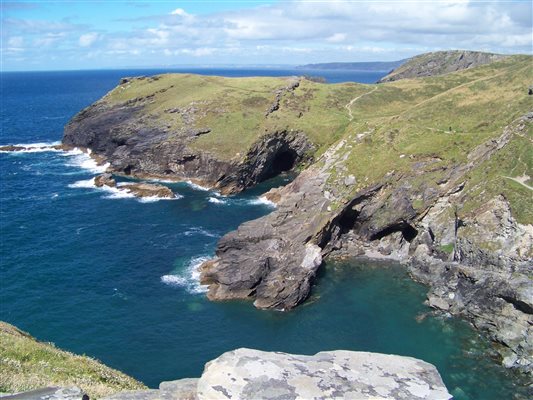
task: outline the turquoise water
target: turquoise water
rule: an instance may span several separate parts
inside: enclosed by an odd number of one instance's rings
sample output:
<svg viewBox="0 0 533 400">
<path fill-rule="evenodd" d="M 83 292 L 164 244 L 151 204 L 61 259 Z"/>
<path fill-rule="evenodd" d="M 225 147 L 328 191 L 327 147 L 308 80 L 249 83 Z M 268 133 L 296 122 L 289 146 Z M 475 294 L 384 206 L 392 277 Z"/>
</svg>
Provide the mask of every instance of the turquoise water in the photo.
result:
<svg viewBox="0 0 533 400">
<path fill-rule="evenodd" d="M 518 376 L 504 369 L 491 359 L 491 349 L 465 322 L 432 316 L 424 303 L 426 289 L 410 280 L 401 267 L 356 261 L 325 265 L 309 302 L 289 313 L 257 311 L 247 302 L 212 303 L 206 300 L 195 276 L 195 265 L 213 254 L 217 239 L 244 221 L 264 215 L 273 209 L 257 197 L 269 187 L 285 183 L 283 177 L 241 195 L 227 198 L 185 183 L 169 184 L 180 197 L 170 201 L 142 202 L 116 192 L 97 190 L 88 184 L 98 170 L 83 154 L 43 151 L 0 155 L 1 184 L 0 189 L 1 275 L 0 318 L 62 348 L 92 356 L 153 386 L 163 380 L 200 376 L 204 363 L 228 350 L 241 347 L 309 354 L 324 350 L 345 349 L 410 355 L 435 364 L 449 389 L 457 399 L 507 399 L 519 394 L 525 398 L 527 393 Z M 93 72 L 2 74 L 1 144 L 52 142 L 60 140 L 63 126 L 73 114 L 111 89 L 122 75 L 133 75 L 133 71 L 99 71 Z"/>
</svg>

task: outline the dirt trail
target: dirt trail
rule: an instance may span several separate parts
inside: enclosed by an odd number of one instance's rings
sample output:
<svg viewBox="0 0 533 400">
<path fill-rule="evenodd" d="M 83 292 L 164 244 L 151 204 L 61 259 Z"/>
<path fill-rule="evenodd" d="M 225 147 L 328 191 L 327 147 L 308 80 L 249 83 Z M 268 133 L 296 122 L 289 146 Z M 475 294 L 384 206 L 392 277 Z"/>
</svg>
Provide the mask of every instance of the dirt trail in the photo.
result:
<svg viewBox="0 0 533 400">
<path fill-rule="evenodd" d="M 348 103 L 344 106 L 347 109 L 349 117 L 349 121 L 352 121 L 353 119 L 352 111 L 351 108 L 354 103 L 363 97 L 372 93 L 379 87 L 377 86 L 376 86 L 370 91 L 365 93 L 354 98 Z"/>
</svg>

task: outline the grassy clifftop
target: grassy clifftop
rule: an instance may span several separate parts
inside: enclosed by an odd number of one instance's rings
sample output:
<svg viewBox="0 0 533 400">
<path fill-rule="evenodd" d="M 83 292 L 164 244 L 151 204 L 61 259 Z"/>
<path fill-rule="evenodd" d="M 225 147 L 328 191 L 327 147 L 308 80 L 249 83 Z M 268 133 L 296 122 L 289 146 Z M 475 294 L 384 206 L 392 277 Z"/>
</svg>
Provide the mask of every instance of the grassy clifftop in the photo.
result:
<svg viewBox="0 0 533 400">
<path fill-rule="evenodd" d="M 354 175 L 358 183 L 349 190 L 354 191 L 380 180 L 390 172 L 404 173 L 423 168 L 428 170 L 418 179 L 425 187 L 438 184 L 444 169 L 469 162 L 468 155 L 483 143 L 499 137 L 507 125 L 533 109 L 532 98 L 526 91 L 533 80 L 532 56 L 510 56 L 495 62 L 439 76 L 402 80 L 374 85 L 350 83 L 328 85 L 301 79 L 297 88 L 286 89 L 295 78 L 227 78 L 180 74 L 161 75 L 149 78 L 134 78 L 125 80 L 101 100 L 112 106 L 126 104 L 137 108 L 136 117 L 143 126 L 154 127 L 169 132 L 169 142 L 181 140 L 179 134 L 172 139 L 173 132 L 191 128 L 207 133 L 196 136 L 189 145 L 192 149 L 210 153 L 219 159 L 242 162 L 248 151 L 263 135 L 282 130 L 303 131 L 315 146 L 315 159 L 334 144 L 343 141 L 344 163 L 331 168 L 331 185 L 340 187 L 346 175 Z M 533 215 L 527 205 L 531 198 L 531 181 L 526 179 L 522 184 L 510 178 L 533 176 L 531 149 L 531 128 L 525 133 L 513 135 L 509 144 L 498 157 L 476 167 L 470 172 L 468 185 L 472 190 L 464 205 L 465 212 L 474 210 L 489 196 L 504 194 L 511 204 L 513 212 L 520 222 L 533 224 Z M 427 54 L 415 59 L 427 60 Z M 278 108 L 269 112 L 277 101 Z"/>
<path fill-rule="evenodd" d="M 533 78 L 532 57 L 515 56 L 502 61 L 476 68 L 442 76 L 400 81 L 379 85 L 374 92 L 360 99 L 353 106 L 354 119 L 347 133 L 346 171 L 339 171 L 339 175 L 354 174 L 362 182 L 354 190 L 379 180 L 388 173 L 409 173 L 414 170 L 426 170 L 418 179 L 421 184 L 437 186 L 447 168 L 467 164 L 471 161 L 468 157 L 477 147 L 501 136 L 505 128 L 518 118 L 533 110 L 533 100 L 526 89 Z M 461 208 L 465 212 L 470 212 L 495 195 L 502 194 L 509 200 L 515 216 L 522 223 L 533 223 L 533 214 L 527 205 L 531 200 L 531 190 L 507 177 L 533 176 L 533 134 L 530 124 L 525 130 L 512 135 L 508 144 L 492 158 L 474 166 L 468 175 L 467 188 L 468 196 Z"/>
<path fill-rule="evenodd" d="M 39 342 L 28 334 L 5 322 L 0 322 L 0 392 L 12 393 L 30 390 L 48 386 L 78 386 L 93 398 L 99 398 L 119 391 L 146 388 L 143 384 L 128 376 L 116 370 L 112 369 L 89 357 L 76 355 L 56 348 L 52 344 Z"/>
</svg>

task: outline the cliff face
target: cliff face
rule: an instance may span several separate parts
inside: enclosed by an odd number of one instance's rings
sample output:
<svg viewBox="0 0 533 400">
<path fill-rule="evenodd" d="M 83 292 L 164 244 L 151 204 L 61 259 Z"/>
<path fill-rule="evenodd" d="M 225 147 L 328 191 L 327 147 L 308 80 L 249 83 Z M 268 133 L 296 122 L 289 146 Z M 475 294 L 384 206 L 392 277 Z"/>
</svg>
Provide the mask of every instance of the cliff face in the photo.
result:
<svg viewBox="0 0 533 400">
<path fill-rule="evenodd" d="M 284 170 L 289 170 L 311 157 L 314 144 L 298 129 L 290 129 L 276 113 L 282 100 L 296 102 L 293 91 L 300 85 L 300 78 L 279 79 L 270 78 L 251 80 L 251 86 L 255 85 L 257 90 L 246 90 L 247 79 L 242 79 L 232 83 L 230 79 L 181 75 L 123 79 L 121 85 L 102 99 L 76 115 L 66 126 L 63 141 L 64 145 L 88 148 L 111 163 L 111 172 L 141 177 L 150 176 L 174 179 L 196 179 L 208 186 L 218 188 L 225 193 L 237 192 L 275 175 Z M 309 81 L 301 86 L 313 86 Z M 206 86 L 204 92 L 197 89 Z M 253 135 L 247 129 L 253 129 Z"/>
<path fill-rule="evenodd" d="M 391 72 L 379 81 L 379 83 L 396 81 L 401 79 L 434 76 L 462 70 L 479 66 L 503 59 L 506 56 L 497 54 L 469 51 L 441 51 L 421 55 L 411 58 Z"/>
<path fill-rule="evenodd" d="M 306 299 L 324 257 L 362 256 L 393 259 L 407 264 L 414 277 L 430 285 L 429 305 L 469 319 L 498 343 L 506 365 L 531 370 L 533 297 L 531 292 L 533 224 L 530 178 L 533 174 L 531 98 L 527 90 L 531 80 L 531 57 L 515 56 L 482 66 L 423 80 L 401 80 L 381 85 L 324 85 L 297 79 L 254 78 L 237 80 L 188 76 L 167 76 L 128 80 L 72 120 L 65 130 L 65 144 L 88 147 L 111 163 L 111 172 L 198 179 L 231 194 L 298 164 L 308 166 L 291 184 L 267 195 L 278 202 L 278 208 L 268 216 L 245 223 L 219 240 L 215 258 L 202 266 L 201 280 L 210 286 L 208 296 L 212 299 L 250 298 L 258 308 L 291 309 Z"/>
</svg>

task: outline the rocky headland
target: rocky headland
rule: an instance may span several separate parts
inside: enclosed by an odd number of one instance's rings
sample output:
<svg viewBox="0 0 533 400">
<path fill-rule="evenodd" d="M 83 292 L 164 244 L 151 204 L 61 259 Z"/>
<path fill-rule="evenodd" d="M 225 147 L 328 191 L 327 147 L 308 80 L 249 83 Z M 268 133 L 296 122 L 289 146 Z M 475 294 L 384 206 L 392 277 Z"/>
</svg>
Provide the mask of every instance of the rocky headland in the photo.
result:
<svg viewBox="0 0 533 400">
<path fill-rule="evenodd" d="M 69 146 L 87 148 L 110 164 L 109 173 L 129 176 L 193 180 L 227 194 L 236 193 L 287 170 L 299 170 L 299 176 L 287 186 L 267 193 L 267 197 L 277 203 L 277 209 L 263 218 L 247 222 L 220 239 L 215 258 L 201 266 L 201 281 L 209 286 L 208 297 L 213 300 L 252 299 L 256 307 L 289 310 L 307 299 L 317 272 L 325 258 L 362 256 L 404 262 L 413 277 L 429 285 L 428 304 L 437 310 L 466 318 L 494 341 L 506 366 L 533 372 L 533 273 L 532 146 L 533 107 L 527 90 L 531 83 L 531 56 L 501 56 L 471 52 L 430 53 L 410 60 L 378 85 L 346 84 L 326 85 L 299 78 L 227 78 L 190 75 L 167 75 L 123 79 L 117 88 L 74 117 L 66 127 L 63 142 Z M 399 78 L 425 76 L 416 80 Z"/>
</svg>

